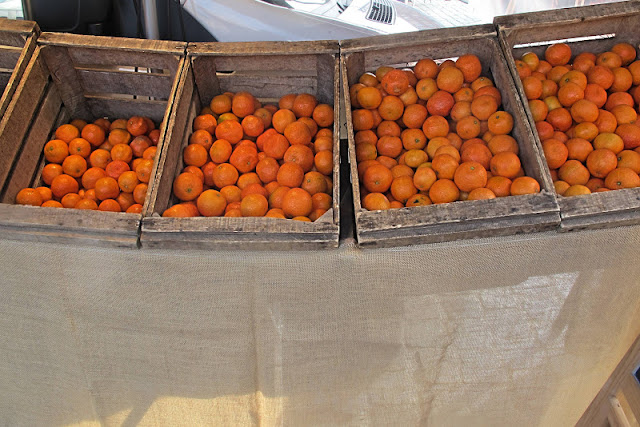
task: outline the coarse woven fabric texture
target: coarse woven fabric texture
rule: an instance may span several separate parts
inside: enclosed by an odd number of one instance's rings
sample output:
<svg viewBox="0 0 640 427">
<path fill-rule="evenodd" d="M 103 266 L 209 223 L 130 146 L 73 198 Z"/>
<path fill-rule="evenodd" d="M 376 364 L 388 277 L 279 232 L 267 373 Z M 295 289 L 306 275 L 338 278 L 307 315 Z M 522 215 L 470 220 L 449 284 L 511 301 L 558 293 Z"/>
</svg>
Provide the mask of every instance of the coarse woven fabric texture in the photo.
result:
<svg viewBox="0 0 640 427">
<path fill-rule="evenodd" d="M 209 252 L 93 249 L 0 240 L 0 424 L 13 426 L 64 425 L 146 426 L 155 425 L 420 425 L 563 426 L 575 424 L 640 331 L 639 226 L 586 232 L 548 233 L 393 249 L 361 250 L 346 242 L 339 249 L 319 252 Z"/>
</svg>

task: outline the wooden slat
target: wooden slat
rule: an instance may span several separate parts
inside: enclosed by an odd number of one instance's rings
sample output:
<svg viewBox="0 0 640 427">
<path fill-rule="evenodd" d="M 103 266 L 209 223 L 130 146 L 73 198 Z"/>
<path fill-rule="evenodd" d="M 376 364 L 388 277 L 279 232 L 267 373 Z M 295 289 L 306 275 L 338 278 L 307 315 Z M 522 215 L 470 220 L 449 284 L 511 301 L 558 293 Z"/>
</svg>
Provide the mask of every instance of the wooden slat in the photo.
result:
<svg viewBox="0 0 640 427">
<path fill-rule="evenodd" d="M 100 58 L 100 53 L 95 53 L 97 62 L 87 62 L 90 63 L 105 63 L 104 61 L 111 57 L 110 51 L 121 51 L 129 57 L 142 53 L 162 54 L 157 57 L 167 57 L 166 54 L 182 56 L 185 53 L 186 43 L 182 42 L 118 37 L 93 36 L 65 33 L 43 32 L 40 36 L 38 41 L 40 44 L 72 47 L 81 49 L 93 49 L 105 51 L 109 51 L 107 55 Z M 143 64 L 144 67 L 149 67 L 151 64 Z"/>
<path fill-rule="evenodd" d="M 65 242 L 97 246 L 137 248 L 138 232 L 141 215 L 135 214 L 53 208 L 46 208 L 7 204 L 0 204 L 0 235 L 6 239 L 45 242 Z"/>
<path fill-rule="evenodd" d="M 640 364 L 640 335 L 634 342 L 590 404 L 586 409 L 577 423 L 575 427 L 582 427 L 601 426 L 606 422 L 609 405 L 609 400 L 610 396 L 614 396 L 620 388 L 622 384 L 630 380 L 635 381 L 633 377 L 633 372 Z"/>
<path fill-rule="evenodd" d="M 150 216 L 155 213 L 160 214 L 168 207 L 172 192 L 172 187 L 175 171 L 179 163 L 178 157 L 181 155 L 183 142 L 191 131 L 191 124 L 196 116 L 198 107 L 197 96 L 194 91 L 193 73 L 190 65 L 190 61 L 186 60 L 183 65 L 179 81 L 175 93 L 174 105 L 166 125 L 167 129 L 161 154 L 157 157 L 155 178 L 148 195 L 148 200 L 144 208 L 143 216 Z"/>
<path fill-rule="evenodd" d="M 36 51 L 25 72 L 25 76 L 17 87 L 15 96 L 9 104 L 6 113 L 0 122 L 0 185 L 4 184 L 10 172 L 14 159 L 22 147 L 22 142 L 30 126 L 34 115 L 48 83 L 48 75 L 44 68 L 43 60 Z"/>
<path fill-rule="evenodd" d="M 21 152 L 11 174 L 11 178 L 8 182 L 2 198 L 3 203 L 13 203 L 16 195 L 22 188 L 29 187 L 34 174 L 39 164 L 43 148 L 54 128 L 55 123 L 60 111 L 62 101 L 55 86 L 50 85 L 38 111 L 36 117 L 25 141 Z"/>
<path fill-rule="evenodd" d="M 289 71 L 291 72 L 302 71 L 316 71 L 316 55 L 275 55 L 273 56 L 254 56 L 250 57 L 240 56 L 214 56 L 215 67 L 219 71 L 254 70 Z"/>
<path fill-rule="evenodd" d="M 66 47 L 52 46 L 45 46 L 37 48 L 45 60 L 51 76 L 59 91 L 61 98 L 73 117 L 91 121 L 93 118 L 87 106 L 81 86 L 78 84 L 79 78 L 69 55 L 69 51 Z"/>
<path fill-rule="evenodd" d="M 32 21 L 22 20 L 17 20 L 2 18 L 0 18 L 0 44 L 6 44 L 4 39 L 1 37 L 5 34 L 20 34 L 28 37 L 32 34 L 39 34 L 40 30 L 36 22 Z"/>
<path fill-rule="evenodd" d="M 251 93 L 255 96 L 259 97 L 276 98 L 288 93 L 316 93 L 317 89 L 317 79 L 312 77 L 274 77 L 270 78 L 266 77 L 258 78 L 250 76 L 218 75 L 218 80 L 220 84 L 220 89 L 222 92 L 231 91 L 235 92 L 244 91 Z"/>
<path fill-rule="evenodd" d="M 195 43 L 189 43 L 187 50 L 188 54 L 192 56 L 200 55 L 209 56 L 217 56 L 221 55 L 230 56 L 245 56 L 249 58 L 253 56 L 301 55 L 308 54 L 312 55 L 326 53 L 337 54 L 339 51 L 339 45 L 337 41 L 324 40 L 320 41 L 286 42 L 273 41 L 267 42 L 243 42 L 211 43 L 207 42 Z"/>
<path fill-rule="evenodd" d="M 118 98 L 114 96 L 91 96 L 86 99 L 86 103 L 92 117 L 117 117 L 146 116 L 158 123 L 163 120 L 168 105 L 167 101 L 157 100 Z M 78 116 L 72 115 L 73 119 Z"/>
<path fill-rule="evenodd" d="M 21 52 L 21 54 L 13 71 L 4 88 L 4 92 L 0 98 L 0 117 L 3 115 L 10 101 L 13 96 L 27 66 L 35 50 L 37 35 L 32 33 L 27 40 Z"/>
<path fill-rule="evenodd" d="M 220 84 L 216 72 L 215 57 L 197 56 L 199 57 L 190 57 L 194 77 L 199 98 L 204 102 L 210 101 L 215 96 L 221 93 Z"/>
<path fill-rule="evenodd" d="M 6 68 L 13 69 L 16 65 L 22 53 L 22 48 L 18 49 L 0 49 L 0 68 Z"/>
<path fill-rule="evenodd" d="M 93 94 L 100 93 L 111 93 L 128 94 L 161 98 L 168 99 L 173 83 L 174 77 L 169 74 L 162 74 L 120 71 L 109 71 L 87 70 L 82 69 L 77 71 L 84 92 Z"/>
</svg>

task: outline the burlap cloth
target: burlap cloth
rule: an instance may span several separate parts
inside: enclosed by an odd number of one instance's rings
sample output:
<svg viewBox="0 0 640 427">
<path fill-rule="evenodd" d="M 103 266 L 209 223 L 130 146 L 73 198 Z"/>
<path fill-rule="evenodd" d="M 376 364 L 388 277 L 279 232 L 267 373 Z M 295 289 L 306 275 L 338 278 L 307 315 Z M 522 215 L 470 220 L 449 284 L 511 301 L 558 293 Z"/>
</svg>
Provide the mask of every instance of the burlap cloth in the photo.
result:
<svg viewBox="0 0 640 427">
<path fill-rule="evenodd" d="M 612 230 L 491 239 L 390 250 L 359 250 L 349 243 L 334 251 L 274 253 L 107 250 L 0 241 L 0 425 L 126 425 L 301 425 L 566 426 L 575 423 L 640 331 L 639 312 L 640 226 Z"/>
</svg>

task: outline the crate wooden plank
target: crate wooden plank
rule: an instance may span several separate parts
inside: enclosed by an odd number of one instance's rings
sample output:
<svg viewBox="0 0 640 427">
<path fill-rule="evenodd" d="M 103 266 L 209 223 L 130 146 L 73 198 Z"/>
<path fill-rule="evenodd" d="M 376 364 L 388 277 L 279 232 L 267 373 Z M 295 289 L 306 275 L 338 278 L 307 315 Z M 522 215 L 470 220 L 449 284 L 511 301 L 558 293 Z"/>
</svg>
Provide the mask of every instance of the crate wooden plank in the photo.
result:
<svg viewBox="0 0 640 427">
<path fill-rule="evenodd" d="M 118 70 L 110 71 L 82 69 L 77 69 L 77 71 L 84 93 L 95 94 L 107 93 L 126 94 L 134 94 L 142 96 L 154 97 L 166 100 L 170 94 L 173 77 L 169 74 L 147 73 L 122 71 Z"/>
<path fill-rule="evenodd" d="M 459 29 L 432 30 L 406 35 L 398 35 L 351 40 L 342 42 L 341 67 L 349 144 L 349 156 L 357 237 L 360 245 L 382 247 L 421 243 L 430 243 L 461 239 L 539 231 L 557 228 L 559 221 L 558 205 L 554 195 L 551 179 L 545 168 L 538 148 L 534 142 L 531 125 L 526 119 L 521 101 L 517 95 L 513 81 L 500 48 L 495 31 L 491 26 L 484 25 Z M 501 92 L 503 109 L 511 113 L 514 119 L 513 136 L 518 142 L 522 164 L 525 173 L 539 181 L 542 191 L 537 194 L 480 201 L 456 202 L 447 204 L 379 211 L 368 211 L 362 207 L 355 149 L 354 131 L 351 116 L 349 85 L 357 82 L 360 75 L 366 71 L 373 71 L 379 66 L 393 64 L 411 64 L 424 57 L 436 59 L 454 58 L 467 53 L 473 53 L 479 57 L 485 75 L 490 75 Z"/>
<path fill-rule="evenodd" d="M 82 76 L 93 72 L 84 67 L 76 69 L 71 58 L 77 50 L 92 48 L 92 42 L 77 47 L 74 43 L 88 38 L 51 35 L 47 43 L 37 47 L 18 89 L 8 109 L 12 114 L 7 114 L 0 123 L 0 152 L 10 145 L 16 150 L 14 156 L 7 156 L 9 171 L 0 182 L 4 191 L 0 211 L 0 237 L 11 239 L 62 242 L 100 246 L 137 248 L 142 214 L 133 214 L 32 207 L 11 204 L 20 188 L 41 184 L 40 177 L 44 164 L 42 148 L 56 127 L 72 118 L 85 116 L 89 120 L 106 116 L 112 119 L 145 114 L 161 125 L 156 161 L 162 151 L 167 130 L 165 117 L 170 117 L 180 74 L 185 57 L 168 48 L 155 51 L 144 41 L 126 41 L 119 47 L 115 38 L 110 41 L 95 48 L 96 58 L 101 54 L 112 59 L 125 57 L 117 52 L 140 45 L 147 50 L 138 53 L 155 57 L 163 57 L 163 63 L 172 64 L 168 69 L 175 69 L 174 73 L 164 71 L 134 74 L 120 79 L 120 93 L 86 94 Z M 101 68 L 97 72 L 102 77 L 96 77 L 89 88 L 93 90 L 114 90 L 119 72 Z M 152 93 L 156 99 L 137 96 L 141 93 Z M 55 44 L 55 40 L 62 40 L 62 45 Z M 152 178 L 157 169 L 154 163 Z M 109 64 L 109 60 L 104 60 L 102 65 Z"/>
<path fill-rule="evenodd" d="M 165 115 L 168 108 L 167 101 L 159 100 L 153 100 L 141 98 L 134 99 L 132 98 L 120 98 L 113 96 L 102 96 L 96 95 L 87 97 L 86 101 L 91 117 L 117 117 L 146 116 L 159 123 Z"/>
<path fill-rule="evenodd" d="M 11 170 L 15 158 L 21 149 L 24 137 L 30 127 L 33 116 L 38 106 L 38 101 L 42 98 L 48 84 L 48 78 L 43 59 L 36 53 L 32 58 L 25 72 L 25 76 L 17 87 L 15 96 L 7 107 L 7 111 L 0 122 L 0 184 L 5 182 Z"/>
<path fill-rule="evenodd" d="M 23 48 L 19 47 L 8 47 L 0 46 L 0 68 L 7 68 L 13 70 L 17 63 L 22 53 Z"/>
<path fill-rule="evenodd" d="M 55 131 L 56 120 L 60 112 L 62 101 L 55 86 L 50 85 L 42 102 L 38 113 L 28 133 L 27 140 L 24 144 L 24 148 L 20 153 L 10 180 L 8 180 L 6 189 L 3 192 L 2 203 L 13 203 L 16 195 L 22 188 L 29 187 L 40 162 L 42 155 L 43 141 L 47 141 L 52 133 Z"/>
<path fill-rule="evenodd" d="M 337 43 L 333 42 L 330 49 L 323 48 L 326 44 L 294 44 L 293 48 L 283 52 L 266 42 L 261 50 L 254 45 L 237 44 L 237 50 L 212 44 L 206 44 L 211 50 L 205 50 L 203 44 L 190 45 L 190 62 L 182 75 L 181 87 L 173 113 L 173 133 L 163 153 L 154 185 L 153 198 L 145 210 L 142 226 L 141 243 L 143 247 L 161 248 L 238 249 L 313 249 L 337 246 L 339 230 L 339 148 L 338 132 L 339 102 L 339 64 L 337 56 Z M 182 171 L 182 151 L 192 132 L 192 122 L 202 106 L 216 95 L 226 90 L 235 92 L 246 89 L 260 99 L 279 97 L 288 93 L 300 93 L 306 91 L 317 96 L 320 101 L 334 105 L 334 202 L 333 207 L 314 223 L 305 223 L 289 220 L 275 221 L 271 218 L 164 218 L 160 216 L 165 209 L 177 201 L 172 196 L 173 179 Z M 297 64 L 296 55 L 312 56 L 313 70 L 279 66 L 274 72 L 266 72 L 272 64 L 281 63 L 282 59 L 274 60 L 271 56 L 282 58 L 284 54 L 289 63 Z M 220 73 L 219 64 L 232 73 Z M 247 56 L 259 51 L 260 55 L 247 60 Z M 321 53 L 313 51 L 318 46 Z M 287 75 L 285 85 L 283 73 Z M 289 43 L 282 46 L 289 48 Z"/>
<path fill-rule="evenodd" d="M 528 51 L 534 52 L 542 58 L 548 45 L 561 40 L 570 44 L 573 55 L 588 51 L 596 53 L 607 51 L 616 43 L 627 42 L 637 47 L 640 43 L 640 34 L 635 30 L 640 23 L 640 2 L 636 1 L 624 2 L 498 17 L 493 21 L 498 30 L 499 41 L 515 84 L 515 88 L 521 100 L 527 100 L 515 64 L 515 59 Z M 599 228 L 640 223 L 640 188 L 597 193 L 578 197 L 557 197 L 561 215 L 561 230 L 568 230 Z M 523 102 L 524 111 L 533 131 L 534 140 L 541 154 L 541 143 L 527 102 Z M 545 162 L 545 170 L 549 172 Z"/>
</svg>

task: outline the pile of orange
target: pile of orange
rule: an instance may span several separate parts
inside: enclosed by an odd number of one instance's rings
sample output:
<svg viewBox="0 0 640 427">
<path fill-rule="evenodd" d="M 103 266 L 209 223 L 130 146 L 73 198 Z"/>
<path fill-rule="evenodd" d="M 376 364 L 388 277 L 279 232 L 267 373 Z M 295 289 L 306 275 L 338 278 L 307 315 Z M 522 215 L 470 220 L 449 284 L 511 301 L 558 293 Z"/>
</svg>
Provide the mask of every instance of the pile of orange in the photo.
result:
<svg viewBox="0 0 640 427">
<path fill-rule="evenodd" d="M 640 102 L 640 61 L 636 61 L 636 50 L 631 44 L 618 43 L 608 51 L 597 55 L 587 52 L 578 54 L 570 65 L 572 54 L 570 46 L 564 43 L 550 45 L 545 52 L 545 60 L 541 59 L 533 52 L 526 53 L 516 63 L 528 102 L 557 193 L 565 197 L 640 186 L 640 122 L 635 108 Z"/>
<path fill-rule="evenodd" d="M 481 62 L 477 56 L 469 54 L 459 57 L 456 61 L 447 60 L 439 64 L 428 58 L 419 60 L 413 68 L 399 69 L 380 67 L 374 73 L 366 72 L 350 89 L 352 116 L 363 207 L 369 210 L 378 210 L 499 197 L 540 192 L 539 182 L 525 175 L 520 162 L 518 142 L 510 135 L 513 125 L 513 116 L 500 108 L 502 101 L 501 94 L 489 77 L 483 76 Z"/>
<path fill-rule="evenodd" d="M 132 117 L 128 119 L 118 119 L 111 122 L 103 117 L 90 124 L 78 119 L 56 128 L 55 137 L 44 145 L 44 155 L 46 162 L 41 174 L 42 187 L 21 189 L 16 196 L 16 203 L 34 206 L 83 209 L 133 213 L 141 213 L 152 174 L 154 160 L 160 132 L 148 117 Z"/>
<path fill-rule="evenodd" d="M 195 118 L 188 145 L 183 150 L 184 168 L 173 182 L 173 193 L 179 202 L 164 211 L 163 217 L 219 216 L 232 217 L 261 217 L 288 218 L 304 221 L 315 221 L 332 206 L 333 134 L 330 128 L 334 121 L 334 111 L 330 105 L 320 104 L 314 96 L 306 93 L 284 95 L 277 104 L 262 105 L 254 96 L 246 92 L 220 94 L 214 97 L 209 105 Z"/>
</svg>

